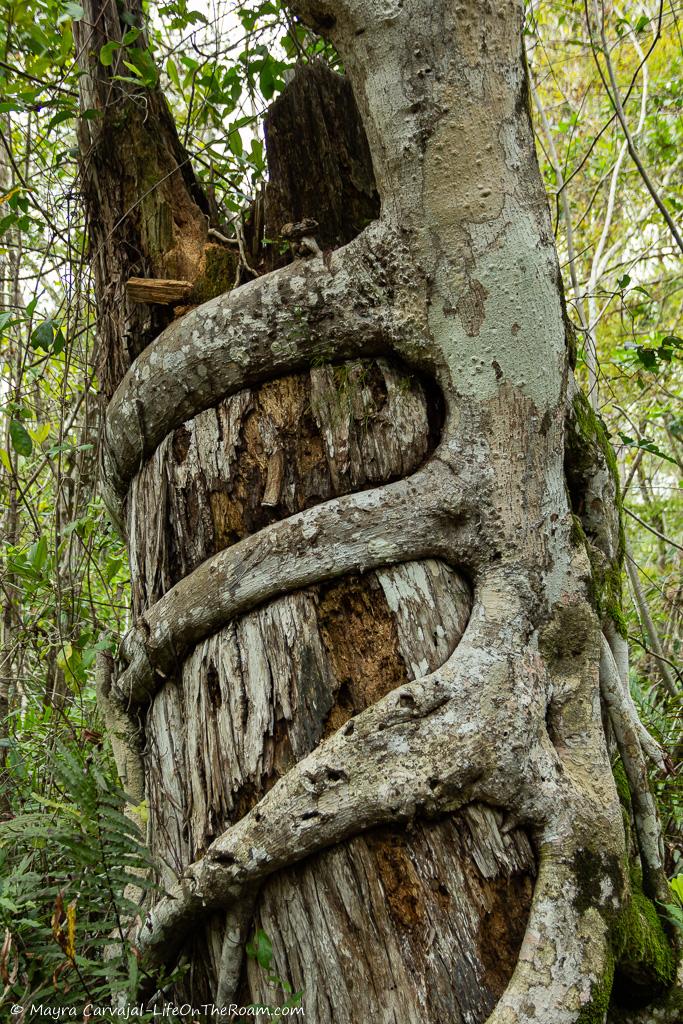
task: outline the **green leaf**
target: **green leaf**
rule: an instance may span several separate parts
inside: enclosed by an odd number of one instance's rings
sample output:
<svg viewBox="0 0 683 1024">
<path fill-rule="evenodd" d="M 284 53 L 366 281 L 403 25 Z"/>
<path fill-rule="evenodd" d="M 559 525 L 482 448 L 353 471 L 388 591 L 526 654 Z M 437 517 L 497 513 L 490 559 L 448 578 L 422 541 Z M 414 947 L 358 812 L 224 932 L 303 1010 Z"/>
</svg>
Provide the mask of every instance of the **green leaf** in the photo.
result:
<svg viewBox="0 0 683 1024">
<path fill-rule="evenodd" d="M 158 72 L 153 58 L 147 50 L 135 49 L 127 52 L 128 60 L 123 61 L 126 67 L 141 79 L 144 85 L 151 88 L 156 85 L 158 78 Z"/>
<path fill-rule="evenodd" d="M 177 67 L 172 58 L 169 58 L 166 65 L 166 69 L 169 79 L 175 87 L 176 89 L 181 90 L 181 86 Z"/>
<path fill-rule="evenodd" d="M 121 45 L 118 41 L 110 40 L 101 48 L 99 56 L 100 62 L 103 66 L 108 67 L 112 65 L 115 51 L 119 49 Z"/>
<path fill-rule="evenodd" d="M 673 904 L 662 904 L 667 911 L 670 922 L 678 929 L 683 930 L 683 911 L 680 906 Z"/>
<path fill-rule="evenodd" d="M 246 949 L 247 955 L 251 958 L 256 960 L 262 968 L 268 970 L 273 956 L 272 945 L 268 936 L 262 929 L 258 929 L 255 934 L 253 939 L 247 943 Z"/>
<path fill-rule="evenodd" d="M 79 3 L 68 2 L 63 4 L 65 16 L 66 15 L 74 20 L 79 20 L 83 18 L 84 14 L 84 9 Z"/>
<path fill-rule="evenodd" d="M 660 448 L 654 441 L 644 438 L 636 440 L 623 433 L 619 432 L 619 436 L 623 444 L 635 448 L 641 449 L 657 456 L 673 464 L 676 464 L 675 460 Z"/>
<path fill-rule="evenodd" d="M 15 213 L 11 213 L 0 219 L 0 237 L 7 230 L 16 223 L 17 218 Z"/>
<path fill-rule="evenodd" d="M 37 326 L 33 331 L 31 335 L 31 346 L 35 349 L 42 349 L 47 352 L 51 351 L 55 335 L 55 323 L 51 320 L 46 320 Z"/>
<path fill-rule="evenodd" d="M 274 94 L 275 90 L 275 77 L 273 73 L 273 69 L 271 63 L 267 62 L 259 73 L 259 86 L 262 94 L 266 100 L 270 100 Z"/>
<path fill-rule="evenodd" d="M 19 420 L 11 419 L 9 428 L 10 438 L 14 450 L 21 456 L 29 456 L 33 448 L 33 444 L 30 436 L 27 430 Z"/>
<path fill-rule="evenodd" d="M 123 63 L 126 67 L 134 73 L 138 78 L 142 79 L 142 72 L 133 64 L 125 60 L 124 59 Z"/>
<path fill-rule="evenodd" d="M 48 132 L 62 122 L 72 119 L 76 117 L 76 110 L 62 110 L 55 115 L 49 122 L 45 131 Z"/>
<path fill-rule="evenodd" d="M 636 351 L 636 357 L 643 367 L 648 370 L 656 371 L 658 367 L 658 359 L 656 350 L 647 349 L 642 346 L 637 346 Z"/>
<path fill-rule="evenodd" d="M 243 145 L 239 130 L 235 125 L 229 131 L 228 138 L 229 146 L 234 155 L 239 156 L 243 155 Z"/>
<path fill-rule="evenodd" d="M 65 345 L 65 338 L 61 329 L 57 329 L 52 347 L 52 351 L 54 355 L 58 354 L 64 349 Z"/>
<path fill-rule="evenodd" d="M 41 536 L 40 540 L 29 548 L 29 560 L 31 564 L 36 571 L 40 571 L 46 562 L 48 550 L 47 545 L 47 540 L 45 536 Z"/>
</svg>

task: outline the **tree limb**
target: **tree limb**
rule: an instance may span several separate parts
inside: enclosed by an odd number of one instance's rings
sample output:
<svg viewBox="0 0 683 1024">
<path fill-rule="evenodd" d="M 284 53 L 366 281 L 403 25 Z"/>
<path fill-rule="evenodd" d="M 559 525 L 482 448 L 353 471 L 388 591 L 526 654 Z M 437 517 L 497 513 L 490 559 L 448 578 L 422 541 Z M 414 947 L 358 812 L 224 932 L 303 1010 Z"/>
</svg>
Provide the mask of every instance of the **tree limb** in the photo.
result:
<svg viewBox="0 0 683 1024">
<path fill-rule="evenodd" d="M 149 699 L 166 674 L 171 674 L 193 646 L 245 611 L 278 595 L 336 577 L 413 559 L 440 557 L 454 566 L 466 560 L 465 548 L 475 546 L 473 535 L 466 544 L 468 517 L 464 515 L 467 504 L 465 494 L 454 499 L 452 475 L 439 460 L 433 460 L 412 477 L 376 489 L 338 498 L 273 524 L 218 553 L 178 583 L 143 615 L 122 643 L 122 657 L 129 664 L 114 686 L 117 699 L 126 707 Z"/>
</svg>

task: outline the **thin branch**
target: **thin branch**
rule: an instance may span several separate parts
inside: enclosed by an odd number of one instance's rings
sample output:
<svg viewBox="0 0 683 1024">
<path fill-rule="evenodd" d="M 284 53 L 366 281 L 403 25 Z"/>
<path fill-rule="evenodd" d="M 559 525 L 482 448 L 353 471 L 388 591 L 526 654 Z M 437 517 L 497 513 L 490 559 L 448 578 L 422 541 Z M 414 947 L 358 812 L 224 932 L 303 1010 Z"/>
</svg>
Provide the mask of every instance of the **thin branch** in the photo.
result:
<svg viewBox="0 0 683 1024">
<path fill-rule="evenodd" d="M 663 217 L 677 244 L 683 253 L 683 238 L 676 224 L 654 185 L 641 159 L 636 147 L 626 119 L 621 98 L 608 48 L 604 24 L 604 19 L 600 19 L 597 8 L 597 1 L 593 0 L 593 8 L 596 19 L 600 24 L 601 45 L 600 49 L 606 66 L 609 79 L 609 86 L 598 57 L 598 50 L 593 49 L 594 60 L 607 94 L 610 99 L 624 134 L 628 151 L 649 193 Z M 589 33 L 592 41 L 592 29 L 587 11 Z"/>
<path fill-rule="evenodd" d="M 642 526 L 661 540 L 679 550 L 683 552 L 683 546 L 674 541 L 643 520 L 638 515 L 624 505 L 624 511 Z"/>
<path fill-rule="evenodd" d="M 637 567 L 627 543 L 625 563 L 635 602 L 641 621 L 649 638 L 650 644 L 662 682 L 670 695 L 674 697 L 679 696 L 679 691 L 669 670 L 659 637 L 638 575 Z"/>
</svg>

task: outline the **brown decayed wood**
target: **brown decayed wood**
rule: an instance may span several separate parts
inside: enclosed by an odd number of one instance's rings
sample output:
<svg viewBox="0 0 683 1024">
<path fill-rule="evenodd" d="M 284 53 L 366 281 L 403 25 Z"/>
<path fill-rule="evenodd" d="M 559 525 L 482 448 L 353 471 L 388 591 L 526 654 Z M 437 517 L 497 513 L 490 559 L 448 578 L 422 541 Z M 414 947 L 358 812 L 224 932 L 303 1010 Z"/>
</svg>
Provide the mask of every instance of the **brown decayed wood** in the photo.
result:
<svg viewBox="0 0 683 1024">
<path fill-rule="evenodd" d="M 364 225 L 376 218 L 380 210 L 369 148 L 348 79 L 333 72 L 321 62 L 316 61 L 297 69 L 286 90 L 273 103 L 264 120 L 269 176 L 265 199 L 265 238 L 278 239 L 284 224 L 312 219 L 318 222 L 317 240 L 322 249 L 336 247 L 350 241 Z"/>
<path fill-rule="evenodd" d="M 308 374 L 277 379 L 255 391 L 244 391 L 189 421 L 166 438 L 135 479 L 129 497 L 129 530 L 135 613 L 140 613 L 209 556 L 269 524 L 325 500 L 410 474 L 422 464 L 434 443 L 436 424 L 429 423 L 427 394 L 418 378 L 383 360 L 367 360 L 333 366 L 314 367 Z M 273 490 L 273 459 L 283 459 L 277 497 Z"/>
</svg>

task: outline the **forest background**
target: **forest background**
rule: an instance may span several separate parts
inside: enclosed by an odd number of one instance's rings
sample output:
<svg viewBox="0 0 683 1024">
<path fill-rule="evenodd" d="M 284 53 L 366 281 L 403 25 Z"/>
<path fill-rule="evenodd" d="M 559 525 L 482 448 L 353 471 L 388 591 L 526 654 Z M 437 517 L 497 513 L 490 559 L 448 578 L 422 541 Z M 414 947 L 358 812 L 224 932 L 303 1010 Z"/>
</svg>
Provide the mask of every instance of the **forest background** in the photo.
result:
<svg viewBox="0 0 683 1024">
<path fill-rule="evenodd" d="M 129 578 L 124 543 L 109 522 L 98 494 L 98 435 L 102 409 L 94 365 L 97 326 L 78 173 L 78 68 L 71 24 L 83 14 L 78 2 L 0 0 L 0 463 L 2 634 L 0 661 L 0 1005 L 104 999 L 112 984 L 133 993 L 137 967 L 133 952 L 113 965 L 103 963 L 103 949 L 130 909 L 122 890 L 146 864 L 145 845 L 123 810 L 121 793 L 96 708 L 95 667 L 99 650 L 115 650 L 129 623 Z M 578 373 L 587 395 L 606 423 L 620 468 L 627 540 L 625 615 L 631 649 L 631 689 L 643 720 L 668 752 L 668 771 L 651 778 L 659 801 L 672 888 L 683 897 L 683 817 L 680 654 L 683 601 L 682 551 L 683 414 L 680 403 L 683 344 L 683 277 L 676 233 L 683 209 L 683 7 L 672 1 L 603 3 L 592 36 L 583 2 L 529 2 L 525 30 L 538 154 L 547 187 L 569 310 L 578 338 Z M 130 48 L 123 78 L 138 87 L 140 102 L 159 79 L 198 177 L 220 212 L 224 235 L 237 239 L 244 212 L 265 181 L 262 116 L 298 62 L 320 59 L 338 68 L 336 54 L 291 19 L 278 2 L 176 1 L 149 5 L 149 49 Z M 98 59 L 111 65 L 116 44 L 106 44 Z M 683 926 L 683 915 L 673 899 L 669 912 Z M 252 274 L 246 257 L 240 280 Z M 268 959 L 257 943 L 251 953 Z"/>
</svg>

